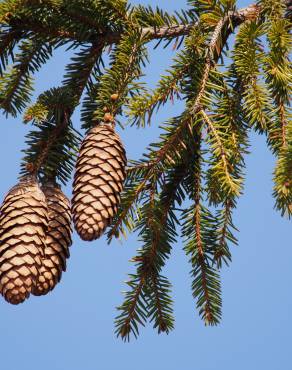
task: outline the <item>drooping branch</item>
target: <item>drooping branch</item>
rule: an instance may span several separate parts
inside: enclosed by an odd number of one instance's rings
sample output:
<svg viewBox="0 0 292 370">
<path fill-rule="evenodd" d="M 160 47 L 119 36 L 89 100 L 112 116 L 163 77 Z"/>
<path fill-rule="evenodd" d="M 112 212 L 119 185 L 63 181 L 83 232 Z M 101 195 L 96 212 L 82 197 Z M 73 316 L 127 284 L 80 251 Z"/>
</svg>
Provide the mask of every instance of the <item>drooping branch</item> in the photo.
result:
<svg viewBox="0 0 292 370">
<path fill-rule="evenodd" d="M 139 313 L 138 306 L 142 299 L 147 301 L 145 316 L 154 322 L 154 327 L 158 329 L 158 332 L 168 332 L 173 328 L 172 307 L 172 302 L 169 296 L 170 284 L 166 278 L 161 276 L 160 272 L 169 257 L 176 233 L 175 229 L 176 219 L 173 212 L 175 208 L 176 203 L 180 204 L 178 187 L 179 189 L 188 167 L 184 164 L 180 164 L 170 173 L 168 178 L 163 187 L 161 194 L 155 200 L 155 181 L 152 180 L 149 191 L 149 204 L 147 201 L 144 206 L 144 211 L 147 215 L 145 225 L 142 220 L 140 227 L 141 234 L 144 244 L 144 249 L 131 260 L 137 264 L 137 273 L 130 276 L 132 282 L 127 284 L 133 289 L 126 294 L 126 298 L 123 305 L 119 308 L 122 312 L 116 320 L 117 328 L 117 333 L 127 340 L 131 329 L 135 335 L 134 326 L 134 320 L 143 325 L 143 320 L 138 321 L 138 316 L 132 315 L 135 311 Z"/>
<path fill-rule="evenodd" d="M 218 270 L 212 266 L 213 252 L 216 246 L 216 235 L 214 232 L 214 228 L 216 221 L 214 217 L 208 209 L 203 205 L 203 170 L 204 160 L 202 154 L 202 139 L 201 128 L 197 126 L 194 133 L 195 143 L 191 157 L 192 166 L 186 177 L 185 182 L 192 203 L 191 207 L 183 211 L 181 218 L 183 222 L 182 233 L 185 243 L 184 249 L 189 259 L 191 266 L 192 286 L 193 296 L 197 301 L 197 307 L 201 316 L 204 320 L 206 325 L 217 325 L 221 317 L 221 308 L 222 302 L 220 297 L 221 287 Z"/>
</svg>

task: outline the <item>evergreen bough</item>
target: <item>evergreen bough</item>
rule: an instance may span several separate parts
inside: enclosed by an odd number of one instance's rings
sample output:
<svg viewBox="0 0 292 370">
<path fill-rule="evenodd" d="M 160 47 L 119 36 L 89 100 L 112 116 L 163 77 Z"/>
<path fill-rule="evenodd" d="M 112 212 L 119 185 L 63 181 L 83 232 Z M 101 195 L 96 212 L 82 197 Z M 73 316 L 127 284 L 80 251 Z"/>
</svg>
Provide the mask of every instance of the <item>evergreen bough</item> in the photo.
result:
<svg viewBox="0 0 292 370">
<path fill-rule="evenodd" d="M 35 174 L 42 181 L 53 178 L 65 184 L 70 180 L 80 142 L 81 136 L 74 128 L 71 117 L 76 107 L 81 105 L 82 127 L 86 132 L 107 117 L 122 125 L 120 117 L 125 116 L 131 124 L 141 128 L 152 123 L 152 115 L 170 100 L 184 100 L 185 108 L 182 114 L 162 123 L 163 134 L 147 148 L 141 161 L 130 161 L 120 208 L 108 231 L 108 241 L 135 230 L 143 244 L 133 260 L 137 271 L 129 276 L 127 293 L 116 320 L 116 334 L 127 341 L 131 334 L 138 335 L 140 326 L 149 320 L 158 331 L 168 333 L 174 326 L 171 292 L 171 284 L 162 272 L 178 236 L 182 234 L 185 251 L 191 264 L 192 290 L 200 316 L 208 326 L 220 323 L 222 302 L 221 298 L 220 269 L 231 261 L 230 245 L 237 243 L 232 213 L 243 190 L 245 166 L 244 158 L 249 149 L 249 135 L 253 131 L 265 136 L 268 146 L 277 159 L 274 175 L 274 188 L 275 208 L 283 215 L 292 217 L 292 129 L 290 103 L 291 89 L 291 64 L 289 58 L 291 43 L 291 0 L 261 0 L 245 8 L 238 9 L 234 0 L 188 0 L 186 9 L 170 14 L 162 9 L 142 6 L 133 6 L 124 0 L 6 0 L 0 3 L 0 106 L 5 114 L 15 116 L 24 111 L 24 123 L 32 122 L 33 130 L 27 135 L 20 175 Z M 54 51 L 62 46 L 75 50 L 75 55 L 66 67 L 62 86 L 46 91 L 30 106 L 33 89 L 33 76 L 53 55 Z M 147 44 L 157 39 L 157 47 L 172 44 L 177 51 L 172 65 L 162 77 L 155 90 L 149 90 L 140 82 L 147 59 Z M 228 39 L 235 33 L 235 42 L 232 50 L 228 52 Z M 104 65 L 103 58 L 108 49 L 110 54 L 109 66 Z"/>
</svg>

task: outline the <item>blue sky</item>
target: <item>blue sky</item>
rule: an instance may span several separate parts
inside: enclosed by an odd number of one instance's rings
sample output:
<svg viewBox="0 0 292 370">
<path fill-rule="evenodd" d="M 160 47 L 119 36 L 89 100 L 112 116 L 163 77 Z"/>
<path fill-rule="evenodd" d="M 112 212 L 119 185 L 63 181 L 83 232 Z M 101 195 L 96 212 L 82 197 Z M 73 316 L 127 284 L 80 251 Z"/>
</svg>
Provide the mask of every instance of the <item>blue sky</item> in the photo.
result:
<svg viewBox="0 0 292 370">
<path fill-rule="evenodd" d="M 121 291 L 125 289 L 124 282 L 132 268 L 129 261 L 139 246 L 135 234 L 122 244 L 114 243 L 109 247 L 103 239 L 90 243 L 82 242 L 75 233 L 67 271 L 58 287 L 50 294 L 44 297 L 33 297 L 24 304 L 14 307 L 0 299 L 1 369 L 6 370 L 117 370 L 155 369 L 172 370 L 260 370 L 291 369 L 291 350 L 292 334 L 290 318 L 292 307 L 291 289 L 292 269 L 291 221 L 282 218 L 273 210 L 272 187 L 273 158 L 266 148 L 264 137 L 251 136 L 252 152 L 247 158 L 247 176 L 245 192 L 239 202 L 234 221 L 239 229 L 239 246 L 233 249 L 233 263 L 223 271 L 223 320 L 219 327 L 206 328 L 196 312 L 190 289 L 189 267 L 180 241 L 175 245 L 166 272 L 173 284 L 175 304 L 176 328 L 169 336 L 155 334 L 150 325 L 141 331 L 140 339 L 125 343 L 115 337 L 113 322 L 116 314 L 115 307 L 123 301 Z M 16 121 L 2 116 L 0 128 L 0 164 L 1 168 L 0 195 L 1 201 L 10 187 L 16 184 L 24 136 L 30 128 L 22 124 L 20 116 Z M 128 129 L 120 133 L 130 158 L 137 158 L 148 143 L 156 138 L 158 124 L 171 115 L 177 114 L 181 108 L 180 104 L 166 107 L 153 121 L 153 127 L 144 130 Z M 36 92 L 41 92 L 48 88 L 59 84 L 68 55 L 59 50 L 53 60 L 37 75 Z M 153 86 L 174 52 L 170 49 L 151 52 L 152 65 L 147 69 L 149 83 Z M 186 1 L 136 1 L 136 3 L 159 5 L 170 10 L 178 9 L 185 6 Z M 79 128 L 79 118 L 77 113 L 73 120 Z M 72 190 L 69 185 L 65 190 L 69 196 Z"/>
</svg>

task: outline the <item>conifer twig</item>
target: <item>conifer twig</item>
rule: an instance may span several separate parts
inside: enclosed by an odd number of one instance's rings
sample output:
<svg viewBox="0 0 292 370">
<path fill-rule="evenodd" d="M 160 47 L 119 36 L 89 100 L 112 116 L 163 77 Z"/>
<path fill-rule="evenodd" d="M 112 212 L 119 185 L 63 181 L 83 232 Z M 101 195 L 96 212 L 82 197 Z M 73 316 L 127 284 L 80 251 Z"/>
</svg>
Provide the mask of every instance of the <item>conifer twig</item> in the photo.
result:
<svg viewBox="0 0 292 370">
<path fill-rule="evenodd" d="M 95 65 L 97 58 L 101 55 L 104 45 L 103 41 L 97 44 L 93 44 L 91 48 L 91 55 L 94 55 L 94 58 L 92 58 L 91 62 L 88 66 L 87 70 L 83 72 L 83 79 L 79 85 L 75 90 L 72 86 L 72 95 L 74 102 L 72 107 L 64 109 L 63 113 L 63 117 L 60 121 L 52 131 L 48 139 L 44 145 L 40 155 L 36 162 L 32 167 L 32 173 L 36 174 L 44 163 L 45 162 L 51 147 L 62 133 L 70 121 L 70 118 L 74 112 L 75 109 L 78 104 L 90 76 L 92 69 Z"/>
<path fill-rule="evenodd" d="M 231 175 L 229 171 L 230 164 L 228 161 L 224 146 L 211 120 L 204 110 L 201 110 L 200 112 L 209 129 L 210 129 L 214 136 L 220 149 L 220 154 L 222 161 L 225 173 L 227 179 L 231 189 L 236 193 L 237 189 L 231 177 Z"/>
</svg>

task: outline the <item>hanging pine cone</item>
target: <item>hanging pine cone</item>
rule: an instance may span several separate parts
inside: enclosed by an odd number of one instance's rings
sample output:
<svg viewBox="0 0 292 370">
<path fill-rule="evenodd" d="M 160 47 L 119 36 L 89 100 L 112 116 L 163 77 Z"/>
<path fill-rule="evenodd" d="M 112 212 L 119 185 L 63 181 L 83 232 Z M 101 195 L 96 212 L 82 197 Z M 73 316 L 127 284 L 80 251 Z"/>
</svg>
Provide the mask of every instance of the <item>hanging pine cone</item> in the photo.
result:
<svg viewBox="0 0 292 370">
<path fill-rule="evenodd" d="M 44 250 L 44 246 L 48 221 L 48 215 L 45 197 L 34 177 L 29 176 L 24 178 L 15 186 L 11 189 L 5 198 L 0 210 L 0 289 L 1 293 L 7 301 L 13 304 L 18 304 L 23 302 L 30 294 L 36 283 L 41 265 L 41 260 Z"/>
<path fill-rule="evenodd" d="M 72 244 L 71 235 L 72 231 L 71 224 L 71 217 L 70 202 L 63 193 L 58 185 L 54 183 L 47 183 L 41 188 L 45 195 L 48 207 L 49 221 L 46 237 L 45 255 L 42 259 L 42 265 L 37 283 L 32 292 L 36 296 L 44 295 L 51 291 L 61 279 L 62 271 L 66 271 L 66 259 L 70 257 L 69 248 Z"/>
<path fill-rule="evenodd" d="M 82 144 L 77 162 L 73 185 L 73 192 L 72 209 L 74 225 L 78 233 L 83 240 L 91 241 L 101 236 L 105 230 L 110 224 L 117 211 L 120 200 L 120 194 L 123 189 L 123 184 L 125 177 L 126 155 L 120 138 L 115 132 L 113 126 L 106 124 L 101 124 L 90 130 Z"/>
</svg>

